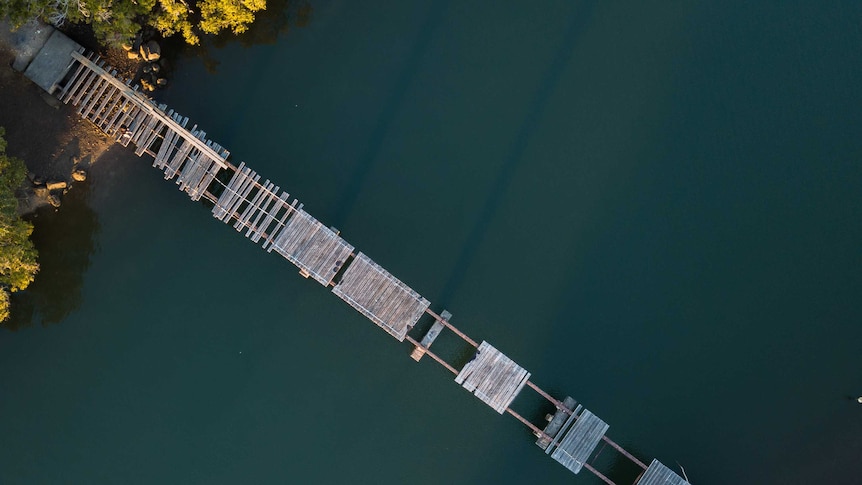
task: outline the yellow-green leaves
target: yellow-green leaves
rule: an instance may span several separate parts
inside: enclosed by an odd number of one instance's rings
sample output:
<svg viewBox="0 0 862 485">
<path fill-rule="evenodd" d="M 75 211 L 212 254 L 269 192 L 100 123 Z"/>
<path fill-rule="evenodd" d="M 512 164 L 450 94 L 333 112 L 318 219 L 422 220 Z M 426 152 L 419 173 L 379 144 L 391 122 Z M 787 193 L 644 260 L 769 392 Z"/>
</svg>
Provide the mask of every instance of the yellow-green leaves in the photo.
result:
<svg viewBox="0 0 862 485">
<path fill-rule="evenodd" d="M 9 293 L 25 289 L 32 281 L 39 269 L 36 250 L 29 238 L 33 228 L 31 224 L 20 219 L 17 212 L 17 199 L 14 192 L 22 183 L 26 176 L 26 169 L 22 161 L 5 154 L 6 143 L 3 137 L 5 130 L 0 126 L 0 322 L 9 317 Z"/>
<path fill-rule="evenodd" d="M 150 25 L 157 29 L 166 37 L 176 34 L 181 34 L 187 43 L 193 45 L 199 44 L 199 38 L 190 19 L 190 14 L 193 12 L 185 1 L 181 0 L 158 0 L 157 7 L 150 18 Z"/>
<path fill-rule="evenodd" d="M 254 21 L 254 13 L 266 8 L 266 0 L 201 0 L 198 4 L 201 14 L 200 28 L 204 32 L 210 34 L 217 34 L 224 30 L 229 30 L 235 34 L 243 33 L 248 29 L 248 25 Z"/>
</svg>

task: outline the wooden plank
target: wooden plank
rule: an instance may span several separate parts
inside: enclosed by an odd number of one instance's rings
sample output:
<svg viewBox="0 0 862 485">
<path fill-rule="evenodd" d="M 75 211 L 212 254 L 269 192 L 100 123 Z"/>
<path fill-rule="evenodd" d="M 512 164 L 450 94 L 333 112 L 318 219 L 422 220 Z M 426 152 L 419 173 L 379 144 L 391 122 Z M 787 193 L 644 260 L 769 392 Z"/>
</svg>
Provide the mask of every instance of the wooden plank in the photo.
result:
<svg viewBox="0 0 862 485">
<path fill-rule="evenodd" d="M 122 92 L 121 94 L 113 85 L 105 96 L 106 101 L 103 106 L 100 106 L 97 113 L 93 116 L 93 122 L 102 129 L 105 124 L 114 114 L 119 108 L 123 100 Z"/>
<path fill-rule="evenodd" d="M 187 137 L 181 136 L 183 142 L 164 169 L 165 179 L 168 180 L 174 177 L 179 171 L 186 159 L 190 151 L 193 149 L 194 145 L 188 142 Z"/>
<path fill-rule="evenodd" d="M 555 448 L 557 444 L 565 435 L 570 427 L 576 420 L 578 415 L 582 409 L 582 405 L 577 405 L 577 407 L 573 409 L 572 413 L 567 415 L 563 412 L 563 422 L 552 439 L 545 448 L 545 453 L 550 454 Z"/>
<path fill-rule="evenodd" d="M 137 147 L 136 154 L 139 156 L 145 152 L 150 150 L 156 139 L 160 136 L 167 125 L 165 121 L 166 114 L 160 111 L 166 107 L 165 105 L 160 105 L 158 115 L 152 117 L 156 121 L 136 142 Z"/>
<path fill-rule="evenodd" d="M 161 120 L 157 117 L 153 116 L 150 122 L 145 130 L 135 143 L 137 147 L 135 151 L 136 155 L 141 156 L 145 151 L 149 150 L 152 145 L 165 127 Z"/>
<path fill-rule="evenodd" d="M 177 147 L 176 143 L 180 138 L 180 134 L 170 129 L 169 128 L 166 134 L 156 156 L 154 159 L 153 166 L 163 170 L 170 157 L 175 151 Z"/>
<path fill-rule="evenodd" d="M 181 127 L 167 117 L 138 93 L 130 89 L 120 81 L 108 75 L 107 80 L 131 96 L 136 96 L 139 101 L 139 106 L 150 113 L 161 118 L 164 123 L 177 131 L 181 131 Z M 226 168 L 227 166 L 221 156 L 204 142 L 200 140 L 189 139 L 196 147 L 202 151 L 211 153 L 211 158 L 216 159 L 221 168 Z M 108 74 L 103 69 L 86 57 L 78 53 L 74 52 L 70 55 L 78 61 L 86 64 L 94 71 L 100 74 Z"/>
<path fill-rule="evenodd" d="M 454 380 L 502 415 L 523 388 L 530 376 L 528 372 L 484 340 L 479 346 L 475 355 L 461 370 Z"/>
<path fill-rule="evenodd" d="M 327 227 L 303 210 L 299 210 L 288 219 L 286 225 L 274 241 L 271 248 L 283 256 L 324 286 L 328 286 L 353 252 L 354 247 L 341 238 L 336 232 Z"/>
<path fill-rule="evenodd" d="M 553 416 L 549 416 L 550 418 L 548 425 L 543 429 L 543 435 L 539 435 L 535 444 L 546 451 L 551 443 L 551 439 L 555 439 L 560 437 L 559 432 L 563 425 L 570 416 L 577 413 L 580 409 L 578 405 L 578 411 L 574 410 L 577 403 L 572 397 L 568 396 L 561 402 L 562 406 L 565 410 L 557 408 Z"/>
<path fill-rule="evenodd" d="M 91 99 L 83 103 L 79 109 L 79 115 L 85 119 L 90 119 L 90 116 L 95 108 L 100 104 L 99 101 L 107 90 L 111 85 L 108 81 L 104 81 L 100 87 L 95 92 L 95 96 Z"/>
<path fill-rule="evenodd" d="M 66 91 L 61 100 L 66 104 L 68 104 L 72 101 L 79 91 L 85 79 L 92 75 L 92 71 L 88 69 L 82 64 L 82 70 L 81 75 L 67 86 Z"/>
<path fill-rule="evenodd" d="M 134 110 L 129 111 L 128 126 L 122 131 L 118 130 L 115 135 L 119 143 L 120 143 L 124 146 L 128 146 L 134 133 L 133 127 L 138 126 L 143 123 L 147 113 L 136 106 Z"/>
<path fill-rule="evenodd" d="M 577 418 L 573 425 L 569 428 L 564 437 L 554 447 L 551 457 L 577 475 L 591 455 L 609 427 L 605 422 L 585 409 Z M 546 453 L 551 447 L 550 445 Z"/>
<path fill-rule="evenodd" d="M 247 167 L 246 166 L 242 181 L 237 192 L 237 196 L 232 200 L 230 204 L 225 207 L 226 213 L 221 219 L 227 223 L 233 218 L 238 218 L 238 211 L 242 208 L 242 204 L 249 204 L 247 197 L 255 187 L 260 178 L 254 171 Z"/>
<path fill-rule="evenodd" d="M 418 363 L 445 327 L 444 323 L 435 319 L 433 324 L 423 337 L 419 345 L 416 346 L 411 354 L 411 358 Z M 443 310 L 440 317 L 443 321 L 448 321 L 453 315 L 447 310 Z"/>
<path fill-rule="evenodd" d="M 170 128 L 168 128 L 159 151 L 153 162 L 153 166 L 158 168 L 164 170 L 166 165 L 171 158 L 177 151 L 179 147 L 178 143 L 181 139 L 181 133 L 177 132 Z M 172 114 L 173 118 L 175 119 L 179 118 L 179 114 Z"/>
<path fill-rule="evenodd" d="M 688 481 L 685 480 L 677 474 L 658 461 L 654 459 L 646 471 L 635 484 L 638 485 L 690 485 Z"/>
<path fill-rule="evenodd" d="M 125 97 L 124 103 L 115 117 L 108 125 L 105 129 L 105 132 L 110 136 L 114 137 L 122 126 L 127 129 L 126 125 L 139 110 L 134 104 L 130 105 L 131 101 L 129 98 Z"/>
<path fill-rule="evenodd" d="M 112 87 L 110 91 L 103 97 L 103 103 L 101 104 L 92 118 L 92 122 L 104 131 L 103 126 L 109 117 L 117 111 L 122 101 L 122 97 L 115 88 Z"/>
<path fill-rule="evenodd" d="M 159 122 L 159 118 L 151 113 L 147 113 L 146 118 L 143 119 L 140 125 L 133 130 L 132 143 L 136 146 L 140 146 L 143 139 L 151 133 Z"/>
<path fill-rule="evenodd" d="M 84 72 L 85 68 L 84 64 L 78 62 L 78 66 L 76 70 L 63 87 L 62 91 L 58 94 L 57 98 L 65 103 L 67 100 L 67 95 L 69 91 L 77 82 L 80 75 Z"/>
<path fill-rule="evenodd" d="M 198 176 L 200 168 L 200 158 L 203 153 L 196 149 L 192 149 L 192 153 L 188 157 L 186 162 L 183 166 L 177 178 L 176 184 L 180 186 L 180 190 L 185 190 L 188 185 L 194 181 L 198 180 Z"/>
<path fill-rule="evenodd" d="M 289 194 L 283 193 L 281 196 L 283 213 L 280 218 L 276 223 L 274 228 L 270 232 L 267 237 L 262 246 L 267 252 L 271 252 L 273 248 L 272 246 L 276 237 L 278 236 L 286 225 L 286 221 L 289 216 L 294 213 L 296 203 L 298 202 L 295 198 L 292 204 L 288 204 Z"/>
<path fill-rule="evenodd" d="M 74 105 L 72 106 L 77 106 L 76 101 L 83 94 L 81 94 L 85 89 L 85 85 L 93 79 L 96 74 L 88 68 L 86 68 L 82 76 L 77 81 L 74 86 L 72 86 L 64 99 L 64 103 Z"/>
<path fill-rule="evenodd" d="M 334 293 L 401 342 L 408 333 L 431 303 L 370 259 L 364 253 L 359 253 L 346 269 L 342 278 L 333 289 Z"/>
<path fill-rule="evenodd" d="M 236 217 L 234 227 L 238 232 L 242 230 L 250 218 L 258 208 L 258 204 L 260 200 L 266 192 L 266 191 L 263 185 L 256 185 L 256 190 L 252 199 L 245 206 L 241 214 Z M 269 180 L 265 180 L 264 185 L 269 185 Z"/>
<path fill-rule="evenodd" d="M 221 167 L 217 162 L 207 157 L 207 166 L 204 167 L 202 175 L 197 183 L 192 186 L 190 186 L 187 192 L 192 200 L 196 201 L 200 199 L 203 194 L 204 194 L 215 179 L 217 174 Z"/>
<path fill-rule="evenodd" d="M 270 187 L 269 192 L 261 205 L 261 209 L 254 220 L 251 223 L 246 235 L 253 242 L 257 243 L 263 235 L 274 217 L 274 213 L 278 208 L 278 203 L 279 199 L 277 195 L 280 191 L 280 187 L 274 185 Z"/>
<path fill-rule="evenodd" d="M 247 182 L 246 173 L 251 170 L 246 168 L 243 161 L 235 171 L 233 175 L 216 202 L 211 212 L 215 218 L 222 220 L 228 215 L 227 208 L 235 199 L 239 197 L 238 191 L 241 185 Z"/>
<path fill-rule="evenodd" d="M 134 133 L 134 129 L 143 123 L 146 113 L 135 106 L 134 110 L 130 110 L 130 116 L 127 121 L 129 122 L 126 126 L 124 123 L 125 128 L 116 132 L 115 135 L 116 139 L 124 146 L 128 146 Z"/>
<path fill-rule="evenodd" d="M 259 224 L 256 224 L 255 233 L 251 236 L 251 240 L 256 243 L 265 236 L 264 245 L 271 239 L 270 234 L 281 226 L 277 226 L 272 231 L 270 228 L 276 220 L 279 213 L 289 207 L 287 200 L 289 196 L 282 191 L 278 197 L 274 195 L 280 191 L 280 188 L 276 186 L 271 200 L 271 204 L 269 208 L 266 212 L 265 218 Z"/>
<path fill-rule="evenodd" d="M 430 347 L 439 335 L 440 331 L 444 328 L 444 324 L 436 319 L 434 323 L 426 334 L 421 341 L 422 346 L 426 348 L 430 348 Z M 447 322 L 451 319 L 452 315 L 448 310 L 443 310 L 440 316 L 442 320 Z"/>
<path fill-rule="evenodd" d="M 100 76 L 87 65 L 87 72 L 69 94 L 67 102 L 71 102 L 72 106 L 77 106 L 92 84 L 98 80 Z"/>
<path fill-rule="evenodd" d="M 79 105 L 78 110 L 79 115 L 81 115 L 86 118 L 86 116 L 83 116 L 85 111 L 89 111 L 91 108 L 90 104 L 91 100 L 96 93 L 100 93 L 99 94 L 107 88 L 110 83 L 107 80 L 99 78 L 89 90 L 87 94 L 84 98 Z M 96 98 L 97 100 L 98 96 L 97 94 Z"/>
<path fill-rule="evenodd" d="M 74 106 L 78 106 L 83 98 L 90 90 L 92 85 L 101 80 L 100 76 L 96 72 L 91 70 L 88 74 L 82 81 L 79 87 L 76 89 L 77 93 L 71 100 L 71 104 Z"/>
<path fill-rule="evenodd" d="M 255 231 L 256 225 L 268 210 L 274 196 L 273 191 L 277 189 L 275 185 L 268 180 L 267 179 L 259 190 L 256 203 L 254 205 L 254 210 L 249 214 L 247 219 L 244 224 L 244 228 L 242 227 L 237 228 L 237 230 L 242 231 L 242 229 L 246 229 L 246 237 L 250 237 Z"/>
</svg>

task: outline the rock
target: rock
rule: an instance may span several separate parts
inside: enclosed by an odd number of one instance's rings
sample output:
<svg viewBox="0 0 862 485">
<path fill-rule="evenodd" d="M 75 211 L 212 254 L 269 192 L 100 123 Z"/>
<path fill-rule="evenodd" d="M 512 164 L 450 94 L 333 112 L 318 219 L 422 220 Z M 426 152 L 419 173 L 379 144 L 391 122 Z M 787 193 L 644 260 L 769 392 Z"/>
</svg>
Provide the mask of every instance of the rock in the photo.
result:
<svg viewBox="0 0 862 485">
<path fill-rule="evenodd" d="M 140 56 L 146 61 L 150 62 L 157 61 L 160 57 L 161 53 L 160 48 L 158 43 L 154 41 L 150 41 L 140 46 Z"/>
<path fill-rule="evenodd" d="M 158 80 L 157 78 L 156 84 L 158 87 L 163 88 L 167 86 L 168 82 L 169 81 L 165 78 L 159 78 Z"/>
<path fill-rule="evenodd" d="M 60 207 L 61 203 L 59 197 L 55 195 L 49 195 L 47 199 L 49 203 L 50 204 L 54 207 Z"/>
<path fill-rule="evenodd" d="M 145 73 L 149 73 L 153 71 L 152 66 L 151 64 L 147 64 L 142 68 L 142 72 Z"/>
<path fill-rule="evenodd" d="M 127 51 L 127 56 L 129 59 L 136 60 L 140 58 L 140 57 L 138 53 L 134 51 L 129 51 L 128 53 Z"/>
<path fill-rule="evenodd" d="M 32 180 L 33 184 L 38 186 L 39 185 L 43 185 L 45 182 L 43 178 L 37 175 L 36 174 Z"/>
<path fill-rule="evenodd" d="M 49 94 L 45 92 L 40 92 L 41 98 L 50 106 L 55 109 L 60 109 L 61 104 L 58 98 Z"/>
<path fill-rule="evenodd" d="M 32 182 L 35 180 L 36 176 L 36 174 L 32 172 L 28 171 L 27 174 L 27 178 Z"/>
<path fill-rule="evenodd" d="M 142 78 L 140 81 L 142 89 L 145 91 L 149 91 L 150 92 L 154 90 L 155 86 L 145 78 Z"/>
<path fill-rule="evenodd" d="M 40 198 L 44 198 L 48 197 L 49 193 L 48 189 L 43 186 L 39 186 L 34 188 L 34 192 L 35 196 Z"/>
<path fill-rule="evenodd" d="M 159 64 L 158 63 L 154 63 L 152 64 L 151 65 L 151 70 L 153 73 L 157 73 L 159 72 L 161 68 Z"/>
<path fill-rule="evenodd" d="M 66 181 L 51 181 L 53 182 L 48 182 L 46 185 L 47 190 L 52 191 L 65 189 L 68 185 Z"/>
<path fill-rule="evenodd" d="M 125 51 L 128 52 L 132 51 L 133 48 L 132 43 L 128 42 L 124 42 L 121 44 L 121 48 Z"/>
<path fill-rule="evenodd" d="M 85 181 L 87 177 L 87 172 L 84 170 L 79 168 L 79 169 L 74 170 L 72 173 L 72 178 L 74 181 L 81 182 Z"/>
</svg>

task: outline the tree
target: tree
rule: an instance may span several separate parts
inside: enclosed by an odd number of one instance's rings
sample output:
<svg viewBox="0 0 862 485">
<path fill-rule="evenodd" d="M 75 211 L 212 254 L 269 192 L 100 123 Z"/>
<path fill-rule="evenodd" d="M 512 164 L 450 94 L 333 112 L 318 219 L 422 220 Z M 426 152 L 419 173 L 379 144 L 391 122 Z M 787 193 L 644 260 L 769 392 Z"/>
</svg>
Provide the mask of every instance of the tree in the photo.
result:
<svg viewBox="0 0 862 485">
<path fill-rule="evenodd" d="M 14 192 L 20 187 L 26 176 L 26 169 L 22 161 L 5 155 L 6 143 L 3 137 L 5 130 L 0 126 L 0 323 L 9 317 L 9 293 L 25 289 L 33 280 L 39 269 L 35 247 L 29 237 L 33 229 L 32 224 L 21 219 L 17 212 L 18 202 Z"/>
<path fill-rule="evenodd" d="M 166 37 L 177 34 L 181 34 L 184 39 L 188 44 L 195 45 L 199 44 L 199 37 L 190 18 L 190 14 L 195 13 L 184 0 L 159 0 L 153 15 L 150 19 L 149 23 Z"/>
<path fill-rule="evenodd" d="M 266 9 L 266 0 L 202 0 L 199 4 L 201 15 L 200 29 L 204 32 L 210 34 L 217 34 L 224 30 L 229 30 L 236 34 L 244 32 L 248 29 L 248 25 L 254 21 L 254 13 Z"/>
<path fill-rule="evenodd" d="M 266 0 L 64 0 L 0 0 L 0 18 L 7 15 L 16 26 L 32 19 L 39 18 L 59 27 L 66 22 L 89 24 L 100 41 L 113 46 L 118 46 L 130 40 L 146 25 L 153 27 L 165 36 L 180 34 L 188 44 L 197 45 L 202 34 L 218 34 L 226 30 L 236 34 L 246 31 L 255 18 L 255 13 L 266 9 Z"/>
</svg>

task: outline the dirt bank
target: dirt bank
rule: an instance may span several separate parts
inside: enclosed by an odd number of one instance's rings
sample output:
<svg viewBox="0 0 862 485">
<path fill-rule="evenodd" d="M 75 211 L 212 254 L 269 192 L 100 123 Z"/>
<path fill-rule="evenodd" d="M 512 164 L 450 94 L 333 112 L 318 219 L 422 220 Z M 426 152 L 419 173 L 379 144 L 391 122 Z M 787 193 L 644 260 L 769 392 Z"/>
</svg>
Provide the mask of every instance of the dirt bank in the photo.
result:
<svg viewBox="0 0 862 485">
<path fill-rule="evenodd" d="M 19 209 L 22 214 L 32 213 L 37 207 L 50 203 L 46 191 L 35 188 L 51 182 L 65 182 L 69 187 L 51 192 L 59 201 L 67 190 L 73 190 L 76 184 L 72 177 L 73 170 L 80 169 L 86 172 L 94 161 L 100 158 L 112 144 L 112 140 L 90 123 L 79 118 L 72 107 L 61 103 L 34 84 L 21 73 L 11 67 L 17 55 L 20 59 L 23 49 L 19 34 L 11 32 L 8 25 L 0 21 L 0 125 L 6 129 L 7 153 L 23 160 L 37 184 L 29 184 L 21 190 Z M 135 63 L 126 61 L 122 67 L 133 71 Z M 116 55 L 116 62 L 120 64 L 120 55 Z"/>
</svg>

